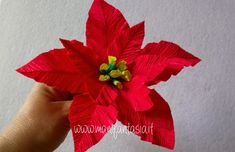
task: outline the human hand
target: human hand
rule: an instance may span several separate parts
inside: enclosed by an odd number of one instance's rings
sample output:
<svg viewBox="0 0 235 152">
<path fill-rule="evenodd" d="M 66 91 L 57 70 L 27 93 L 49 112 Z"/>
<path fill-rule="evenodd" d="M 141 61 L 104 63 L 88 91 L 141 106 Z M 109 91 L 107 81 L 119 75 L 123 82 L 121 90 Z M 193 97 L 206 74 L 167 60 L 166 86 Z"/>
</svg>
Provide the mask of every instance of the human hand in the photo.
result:
<svg viewBox="0 0 235 152">
<path fill-rule="evenodd" d="M 52 88 L 43 84 L 37 83 L 36 84 L 27 98 L 26 101 L 19 111 L 15 118 L 3 132 L 0 136 L 0 151 L 9 152 L 50 152 L 56 149 L 64 140 L 69 130 L 68 114 L 70 105 L 72 101 L 69 100 L 69 94 L 60 91 Z"/>
</svg>

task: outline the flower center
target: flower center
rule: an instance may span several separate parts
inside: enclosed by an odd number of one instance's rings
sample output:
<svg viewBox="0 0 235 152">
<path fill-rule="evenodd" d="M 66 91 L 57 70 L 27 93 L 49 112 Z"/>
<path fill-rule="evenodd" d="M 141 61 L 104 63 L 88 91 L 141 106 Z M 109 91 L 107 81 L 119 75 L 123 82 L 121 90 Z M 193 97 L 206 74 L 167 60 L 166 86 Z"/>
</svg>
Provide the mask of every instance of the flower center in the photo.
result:
<svg viewBox="0 0 235 152">
<path fill-rule="evenodd" d="M 108 64 L 104 63 L 101 64 L 99 68 L 100 73 L 99 80 L 102 81 L 109 81 L 115 86 L 120 89 L 122 89 L 123 85 L 122 84 L 123 81 L 130 81 L 132 76 L 131 75 L 130 71 L 127 68 L 126 61 L 122 60 L 117 63 L 116 64 L 117 58 L 114 56 L 108 56 Z"/>
</svg>

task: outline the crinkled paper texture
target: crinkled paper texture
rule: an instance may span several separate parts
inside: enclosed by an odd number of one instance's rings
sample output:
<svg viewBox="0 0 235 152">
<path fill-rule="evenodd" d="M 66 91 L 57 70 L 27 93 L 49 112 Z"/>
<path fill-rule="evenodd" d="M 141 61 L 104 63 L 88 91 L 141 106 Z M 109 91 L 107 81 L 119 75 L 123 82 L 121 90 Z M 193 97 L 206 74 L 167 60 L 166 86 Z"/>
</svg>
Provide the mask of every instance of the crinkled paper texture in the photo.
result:
<svg viewBox="0 0 235 152">
<path fill-rule="evenodd" d="M 171 42 L 164 41 L 149 43 L 145 47 L 141 48 L 144 37 L 144 21 L 130 27 L 126 20 L 119 10 L 115 8 L 103 0 L 94 0 L 89 13 L 86 25 L 86 45 L 76 40 L 68 40 L 60 39 L 64 48 L 50 50 L 36 57 L 24 66 L 20 67 L 17 71 L 24 75 L 37 81 L 62 90 L 70 92 L 73 96 L 73 102 L 70 109 L 69 118 L 74 141 L 75 152 L 81 152 L 85 151 L 100 141 L 112 126 L 118 120 L 124 125 L 130 125 L 134 126 L 143 125 L 148 126 L 153 124 L 153 132 L 140 132 L 129 129 L 135 134 L 145 141 L 171 149 L 174 149 L 175 138 L 173 121 L 169 105 L 156 91 L 148 88 L 148 86 L 156 84 L 163 81 L 167 81 L 171 76 L 179 73 L 184 67 L 196 65 L 200 60 L 177 45 Z M 107 57 L 111 55 L 116 56 L 118 60 L 125 60 L 133 76 L 130 82 L 124 82 L 124 87 L 121 91 L 109 84 L 98 80 L 99 74 L 99 64 L 107 62 Z M 78 126 L 98 126 L 96 127 L 105 126 L 107 130 L 100 132 L 82 133 L 78 131 Z"/>
</svg>

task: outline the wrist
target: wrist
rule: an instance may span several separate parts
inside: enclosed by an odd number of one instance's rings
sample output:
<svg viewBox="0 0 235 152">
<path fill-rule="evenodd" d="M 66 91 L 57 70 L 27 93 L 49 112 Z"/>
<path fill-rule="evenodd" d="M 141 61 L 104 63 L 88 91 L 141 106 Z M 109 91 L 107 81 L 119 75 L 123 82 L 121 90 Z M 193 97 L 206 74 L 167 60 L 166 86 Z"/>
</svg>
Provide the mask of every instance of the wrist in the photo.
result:
<svg viewBox="0 0 235 152">
<path fill-rule="evenodd" d="M 25 144 L 29 141 L 28 139 L 24 137 L 24 133 L 15 123 L 15 119 L 2 133 L 0 136 L 0 151 L 9 152 L 30 152 L 31 150 L 29 144 Z"/>
<path fill-rule="evenodd" d="M 9 125 L 0 136 L 0 151 L 9 152 L 52 152 L 43 148 L 46 148 L 42 146 L 41 146 L 38 141 L 38 135 L 36 131 L 37 131 L 29 119 L 18 115 Z"/>
</svg>

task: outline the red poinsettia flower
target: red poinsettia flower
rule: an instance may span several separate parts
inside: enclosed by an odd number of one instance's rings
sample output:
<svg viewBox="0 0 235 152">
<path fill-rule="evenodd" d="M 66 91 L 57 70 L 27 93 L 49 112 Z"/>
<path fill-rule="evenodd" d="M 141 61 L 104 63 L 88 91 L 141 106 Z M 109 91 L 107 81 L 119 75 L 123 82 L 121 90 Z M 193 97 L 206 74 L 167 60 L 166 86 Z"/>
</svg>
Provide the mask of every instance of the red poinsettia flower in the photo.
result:
<svg viewBox="0 0 235 152">
<path fill-rule="evenodd" d="M 75 145 L 75 152 L 82 152 L 99 142 L 108 130 L 88 132 L 80 132 L 78 126 L 95 127 L 103 127 L 110 128 L 118 120 L 125 125 L 137 126 L 140 125 L 153 125 L 153 132 L 140 132 L 130 129 L 143 140 L 168 148 L 173 149 L 175 141 L 173 121 L 169 107 L 166 101 L 154 90 L 147 87 L 169 79 L 171 75 L 175 75 L 179 72 L 186 66 L 193 66 L 198 63 L 200 59 L 185 51 L 177 45 L 171 42 L 163 41 L 156 43 L 149 43 L 142 50 L 141 46 L 144 38 L 144 21 L 138 24 L 130 27 L 120 11 L 107 3 L 103 0 L 94 0 L 90 10 L 86 26 L 86 46 L 81 42 L 74 40 L 70 41 L 61 39 L 64 48 L 51 50 L 41 54 L 25 65 L 17 70 L 20 73 L 35 80 L 57 88 L 61 90 L 69 91 L 73 96 L 73 102 L 70 110 L 69 117 Z"/>
</svg>

